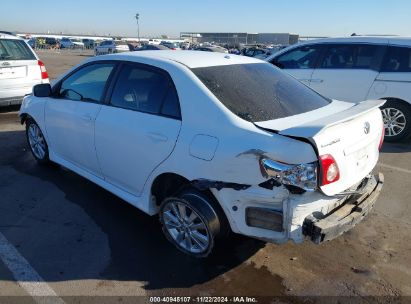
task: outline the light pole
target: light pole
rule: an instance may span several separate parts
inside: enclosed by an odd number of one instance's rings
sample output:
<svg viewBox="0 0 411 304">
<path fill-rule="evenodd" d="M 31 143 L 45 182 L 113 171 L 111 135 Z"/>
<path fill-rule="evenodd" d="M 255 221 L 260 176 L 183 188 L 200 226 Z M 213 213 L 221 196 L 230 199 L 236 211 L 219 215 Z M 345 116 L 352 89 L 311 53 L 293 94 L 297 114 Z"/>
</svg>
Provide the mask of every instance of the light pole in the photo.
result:
<svg viewBox="0 0 411 304">
<path fill-rule="evenodd" d="M 138 36 L 138 40 L 140 43 L 140 39 L 139 24 L 139 14 L 138 12 L 135 16 L 137 22 Z"/>
</svg>

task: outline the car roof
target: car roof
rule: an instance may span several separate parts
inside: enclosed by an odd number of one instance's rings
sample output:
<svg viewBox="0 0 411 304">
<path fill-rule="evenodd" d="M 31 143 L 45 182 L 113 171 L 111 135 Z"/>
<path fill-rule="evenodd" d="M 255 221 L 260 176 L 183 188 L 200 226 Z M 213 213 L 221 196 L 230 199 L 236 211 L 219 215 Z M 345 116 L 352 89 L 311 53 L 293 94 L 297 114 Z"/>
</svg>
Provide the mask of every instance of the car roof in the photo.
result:
<svg viewBox="0 0 411 304">
<path fill-rule="evenodd" d="M 300 46 L 307 45 L 317 44 L 338 43 L 344 44 L 345 43 L 358 43 L 381 44 L 398 45 L 410 47 L 411 45 L 411 37 L 395 36 L 351 36 L 349 37 L 325 38 L 309 40 L 294 44 L 282 49 L 275 53 L 264 59 L 265 61 L 269 61 L 278 56 L 282 55 L 290 50 Z"/>
<path fill-rule="evenodd" d="M 10 39 L 19 40 L 23 40 L 22 38 L 17 36 L 6 34 L 0 33 L 0 39 Z"/>
<path fill-rule="evenodd" d="M 179 63 L 190 68 L 228 65 L 235 64 L 239 64 L 262 63 L 262 61 L 254 58 L 243 56 L 214 52 L 185 51 L 165 50 L 160 52 L 147 50 L 147 51 L 132 52 L 126 53 L 107 55 L 106 59 L 115 56 L 120 56 L 130 61 L 138 61 L 139 58 L 148 58 L 152 60 L 158 59 L 160 62 L 165 60 Z"/>
<path fill-rule="evenodd" d="M 386 44 L 390 43 L 391 44 L 398 44 L 411 45 L 411 37 L 393 36 L 350 36 L 352 37 L 347 37 L 325 38 L 305 41 L 299 44 L 322 43 L 367 43 Z"/>
</svg>

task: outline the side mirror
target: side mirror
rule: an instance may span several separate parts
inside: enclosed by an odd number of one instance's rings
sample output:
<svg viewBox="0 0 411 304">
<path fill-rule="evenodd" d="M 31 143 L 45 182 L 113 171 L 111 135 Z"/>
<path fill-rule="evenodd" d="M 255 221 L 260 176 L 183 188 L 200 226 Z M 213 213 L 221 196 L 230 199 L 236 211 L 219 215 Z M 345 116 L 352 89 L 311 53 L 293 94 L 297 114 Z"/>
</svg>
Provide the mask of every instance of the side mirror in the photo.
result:
<svg viewBox="0 0 411 304">
<path fill-rule="evenodd" d="M 47 83 L 48 84 L 38 84 L 33 87 L 33 95 L 36 97 L 47 97 L 51 96 L 52 92 L 51 87 L 51 85 Z"/>
</svg>

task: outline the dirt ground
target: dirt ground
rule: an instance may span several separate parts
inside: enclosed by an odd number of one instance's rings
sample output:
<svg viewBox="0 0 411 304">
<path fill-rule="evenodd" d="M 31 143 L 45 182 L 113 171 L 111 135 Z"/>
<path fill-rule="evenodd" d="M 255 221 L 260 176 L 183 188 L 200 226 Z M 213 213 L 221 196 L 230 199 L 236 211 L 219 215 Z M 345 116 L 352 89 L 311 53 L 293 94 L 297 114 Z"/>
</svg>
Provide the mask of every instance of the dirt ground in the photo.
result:
<svg viewBox="0 0 411 304">
<path fill-rule="evenodd" d="M 273 296 L 281 296 L 276 302 L 306 302 L 302 299 L 291 296 L 310 296 L 309 303 L 320 302 L 325 299 L 341 302 L 341 298 L 326 298 L 318 296 L 357 296 L 347 299 L 368 302 L 388 303 L 401 299 L 404 303 L 411 299 L 411 142 L 394 144 L 385 143 L 376 170 L 386 175 L 382 193 L 370 215 L 354 229 L 333 241 L 319 245 L 306 242 L 301 245 L 290 243 L 283 245 L 268 244 L 236 235 L 207 260 L 194 260 L 181 254 L 165 241 L 156 217 L 149 217 L 92 183 L 58 166 L 39 167 L 27 149 L 23 127 L 19 123 L 15 107 L 0 110 L 0 230 L 59 296 L 108 295 L 119 299 L 125 296 L 168 295 L 266 296 L 271 300 Z M 45 52 L 39 53 L 52 79 L 85 58 L 87 54 Z M 7 268 L 0 260 L 0 296 L 25 295 Z"/>
</svg>

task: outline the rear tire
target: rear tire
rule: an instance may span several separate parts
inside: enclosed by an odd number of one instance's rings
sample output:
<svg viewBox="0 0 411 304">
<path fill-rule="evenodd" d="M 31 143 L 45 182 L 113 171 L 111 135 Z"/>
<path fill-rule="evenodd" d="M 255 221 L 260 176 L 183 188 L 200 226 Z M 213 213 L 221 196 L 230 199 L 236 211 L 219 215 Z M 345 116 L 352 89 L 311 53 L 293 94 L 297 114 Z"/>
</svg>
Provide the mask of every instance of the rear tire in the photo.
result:
<svg viewBox="0 0 411 304">
<path fill-rule="evenodd" d="M 382 113 L 384 122 L 385 132 L 385 141 L 390 142 L 395 142 L 399 141 L 404 140 L 410 137 L 411 133 L 411 106 L 402 101 L 394 100 L 388 100 L 381 108 Z"/>
<path fill-rule="evenodd" d="M 47 143 L 45 138 L 40 128 L 37 124 L 33 119 L 29 118 L 26 122 L 26 136 L 28 144 L 32 153 L 34 157 L 38 163 L 43 164 L 49 163 L 49 152 Z"/>
<path fill-rule="evenodd" d="M 176 197 L 170 197 L 165 199 L 160 206 L 160 220 L 165 236 L 176 248 L 185 253 L 194 257 L 200 258 L 208 256 L 212 251 L 215 244 L 215 239 L 227 230 L 225 226 L 227 221 L 220 214 L 219 210 L 213 206 L 215 202 L 205 194 L 193 188 L 187 188 L 179 193 Z"/>
</svg>

